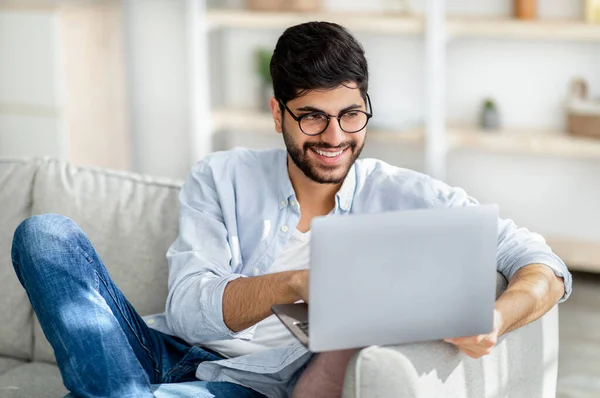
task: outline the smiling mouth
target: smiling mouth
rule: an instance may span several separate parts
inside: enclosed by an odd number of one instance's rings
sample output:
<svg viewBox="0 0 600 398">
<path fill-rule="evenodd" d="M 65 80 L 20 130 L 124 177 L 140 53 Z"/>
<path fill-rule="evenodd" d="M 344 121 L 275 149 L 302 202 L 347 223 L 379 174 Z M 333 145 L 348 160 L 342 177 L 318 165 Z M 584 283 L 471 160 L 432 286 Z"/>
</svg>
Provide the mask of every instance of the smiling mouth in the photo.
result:
<svg viewBox="0 0 600 398">
<path fill-rule="evenodd" d="M 338 149 L 334 151 L 329 150 L 325 150 L 317 148 L 311 148 L 312 151 L 317 157 L 321 163 L 321 164 L 329 166 L 337 166 L 341 164 L 342 160 L 346 157 L 346 153 L 350 146 L 348 146 L 341 149 Z"/>
<path fill-rule="evenodd" d="M 319 155 L 327 157 L 332 158 L 336 157 L 340 155 L 344 152 L 346 148 L 340 149 L 339 151 L 333 152 L 320 150 L 316 148 L 313 148 L 314 151 Z"/>
</svg>

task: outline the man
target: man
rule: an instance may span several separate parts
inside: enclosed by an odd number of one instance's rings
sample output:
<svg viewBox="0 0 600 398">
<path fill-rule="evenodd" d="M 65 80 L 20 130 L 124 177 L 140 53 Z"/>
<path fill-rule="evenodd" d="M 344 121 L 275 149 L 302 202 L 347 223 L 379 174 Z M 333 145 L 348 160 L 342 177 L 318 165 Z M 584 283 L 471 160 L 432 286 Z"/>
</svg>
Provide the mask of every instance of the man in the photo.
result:
<svg viewBox="0 0 600 398">
<path fill-rule="evenodd" d="M 34 216 L 20 225 L 15 234 L 12 256 L 15 269 L 54 350 L 66 387 L 75 394 L 87 397 L 203 396 L 232 397 L 339 396 L 345 367 L 353 351 L 311 355 L 270 312 L 271 305 L 308 300 L 310 221 L 317 216 L 423 208 L 478 205 L 472 198 L 424 175 L 373 160 L 357 160 L 364 145 L 372 110 L 368 93 L 368 69 L 362 46 L 343 28 L 335 24 L 314 22 L 291 27 L 279 39 L 270 65 L 275 92 L 270 104 L 276 131 L 282 134 L 287 150 L 237 150 L 212 154 L 198 163 L 187 178 L 180 195 L 180 234 L 167 253 L 170 269 L 165 324 L 156 316 L 150 330 L 111 280 L 88 239 L 72 221 L 57 215 Z M 566 267 L 539 236 L 518 228 L 509 220 L 500 220 L 498 247 L 498 269 L 511 281 L 507 290 L 496 302 L 492 334 L 446 340 L 474 359 L 489 353 L 499 336 L 537 319 L 570 294 L 571 277 Z"/>
</svg>

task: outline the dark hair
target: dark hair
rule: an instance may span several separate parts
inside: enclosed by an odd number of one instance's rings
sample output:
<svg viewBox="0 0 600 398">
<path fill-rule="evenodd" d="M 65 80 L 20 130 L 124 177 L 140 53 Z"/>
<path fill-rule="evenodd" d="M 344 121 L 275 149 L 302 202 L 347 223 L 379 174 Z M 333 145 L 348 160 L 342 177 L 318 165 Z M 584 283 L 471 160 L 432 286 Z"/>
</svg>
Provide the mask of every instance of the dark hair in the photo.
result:
<svg viewBox="0 0 600 398">
<path fill-rule="evenodd" d="M 363 98 L 365 98 L 368 88 L 368 67 L 363 48 L 347 29 L 337 24 L 328 22 L 309 22 L 290 27 L 285 30 L 278 40 L 270 64 L 270 71 L 273 84 L 274 96 L 285 103 L 304 94 L 307 90 L 318 89 L 332 89 L 348 82 L 353 82 L 357 84 Z"/>
</svg>

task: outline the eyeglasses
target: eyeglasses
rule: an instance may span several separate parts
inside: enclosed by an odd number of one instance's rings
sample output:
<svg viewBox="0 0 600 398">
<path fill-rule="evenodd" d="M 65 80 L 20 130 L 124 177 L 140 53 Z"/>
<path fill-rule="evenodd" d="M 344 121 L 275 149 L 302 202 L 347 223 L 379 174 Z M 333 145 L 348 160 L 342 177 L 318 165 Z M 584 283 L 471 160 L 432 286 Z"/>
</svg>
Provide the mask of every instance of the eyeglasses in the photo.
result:
<svg viewBox="0 0 600 398">
<path fill-rule="evenodd" d="M 331 118 L 336 118 L 342 131 L 349 133 L 356 133 L 364 129 L 372 116 L 372 108 L 370 98 L 368 94 L 366 94 L 369 112 L 354 109 L 343 112 L 336 116 L 327 114 L 323 112 L 312 112 L 296 116 L 283 101 L 278 99 L 282 106 L 287 110 L 294 120 L 298 122 L 300 129 L 305 135 L 312 136 L 316 136 L 322 134 L 328 127 Z"/>
</svg>

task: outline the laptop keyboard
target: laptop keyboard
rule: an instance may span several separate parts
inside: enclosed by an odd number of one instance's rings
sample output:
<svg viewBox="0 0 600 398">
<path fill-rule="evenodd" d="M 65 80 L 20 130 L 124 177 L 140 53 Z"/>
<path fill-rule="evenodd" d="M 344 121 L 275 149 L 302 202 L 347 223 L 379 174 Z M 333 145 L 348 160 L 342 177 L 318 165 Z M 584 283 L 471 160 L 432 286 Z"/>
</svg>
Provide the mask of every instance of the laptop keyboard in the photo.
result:
<svg viewBox="0 0 600 398">
<path fill-rule="evenodd" d="M 309 334 L 309 326 L 308 322 L 294 322 L 295 327 L 296 326 L 308 336 Z"/>
</svg>

